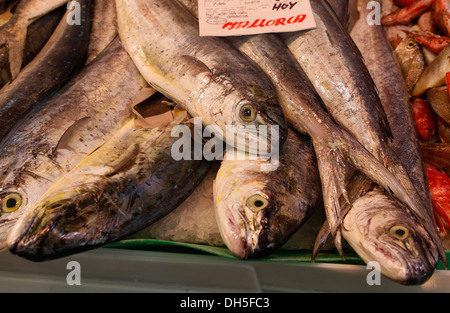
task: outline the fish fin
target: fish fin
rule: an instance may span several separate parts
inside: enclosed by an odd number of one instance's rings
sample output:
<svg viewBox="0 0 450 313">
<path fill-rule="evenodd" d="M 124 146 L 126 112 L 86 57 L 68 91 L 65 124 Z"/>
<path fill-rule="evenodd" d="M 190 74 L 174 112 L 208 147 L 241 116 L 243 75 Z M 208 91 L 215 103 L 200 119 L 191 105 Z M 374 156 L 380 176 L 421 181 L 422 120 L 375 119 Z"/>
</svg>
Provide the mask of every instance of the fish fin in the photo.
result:
<svg viewBox="0 0 450 313">
<path fill-rule="evenodd" d="M 323 247 L 325 245 L 330 234 L 330 230 L 329 225 L 327 221 L 325 221 L 319 231 L 316 237 L 313 248 L 312 252 L 311 261 L 315 261 L 319 252 Z"/>
<path fill-rule="evenodd" d="M 74 143 L 80 141 L 80 139 L 77 134 L 79 133 L 79 129 L 85 127 L 87 123 L 90 119 L 90 117 L 84 117 L 74 122 L 63 134 L 59 140 L 55 148 L 54 147 L 54 152 L 63 149 L 71 151 L 76 152 Z"/>
</svg>

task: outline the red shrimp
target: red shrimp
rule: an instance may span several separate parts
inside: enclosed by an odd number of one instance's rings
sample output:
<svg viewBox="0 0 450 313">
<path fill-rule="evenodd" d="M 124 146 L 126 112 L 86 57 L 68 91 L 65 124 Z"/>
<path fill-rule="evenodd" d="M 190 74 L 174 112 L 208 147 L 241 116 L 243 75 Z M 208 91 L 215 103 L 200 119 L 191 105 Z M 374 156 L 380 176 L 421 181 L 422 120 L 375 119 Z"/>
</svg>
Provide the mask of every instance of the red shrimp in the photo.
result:
<svg viewBox="0 0 450 313">
<path fill-rule="evenodd" d="M 418 0 L 413 2 L 409 5 L 398 10 L 388 15 L 384 16 L 381 20 L 381 24 L 385 26 L 396 25 L 402 24 L 403 25 L 407 25 L 420 16 L 430 8 L 436 0 Z"/>
<path fill-rule="evenodd" d="M 428 101 L 421 98 L 417 98 L 411 103 L 414 120 L 418 134 L 421 139 L 425 141 L 429 140 L 435 135 L 437 127 L 437 123 L 436 116 Z"/>
<path fill-rule="evenodd" d="M 426 164 L 426 169 L 430 193 L 431 200 L 436 221 L 442 231 L 446 232 L 445 229 L 450 227 L 450 177 L 446 175 L 443 171 L 436 167 Z"/>
</svg>

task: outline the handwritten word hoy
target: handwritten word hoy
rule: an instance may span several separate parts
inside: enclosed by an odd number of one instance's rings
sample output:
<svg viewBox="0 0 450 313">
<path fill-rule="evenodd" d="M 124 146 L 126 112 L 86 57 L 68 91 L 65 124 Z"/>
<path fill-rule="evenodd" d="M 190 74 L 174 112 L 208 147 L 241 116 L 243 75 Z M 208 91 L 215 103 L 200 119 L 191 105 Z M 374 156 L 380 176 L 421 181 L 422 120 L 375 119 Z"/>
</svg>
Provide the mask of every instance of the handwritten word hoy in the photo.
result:
<svg viewBox="0 0 450 313">
<path fill-rule="evenodd" d="M 290 10 L 298 3 L 296 2 L 290 2 L 288 3 L 275 3 L 272 9 L 273 10 L 284 10 L 288 9 Z M 279 0 L 278 0 L 276 1 L 281 1 Z"/>
</svg>

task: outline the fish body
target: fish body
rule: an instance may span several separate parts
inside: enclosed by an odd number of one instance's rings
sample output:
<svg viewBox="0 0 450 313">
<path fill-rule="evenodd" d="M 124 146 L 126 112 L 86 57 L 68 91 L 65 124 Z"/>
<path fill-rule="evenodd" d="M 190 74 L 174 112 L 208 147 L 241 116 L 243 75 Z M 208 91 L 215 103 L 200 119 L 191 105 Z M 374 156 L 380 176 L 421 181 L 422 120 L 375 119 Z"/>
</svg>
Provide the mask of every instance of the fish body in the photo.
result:
<svg viewBox="0 0 450 313">
<path fill-rule="evenodd" d="M 35 203 L 31 209 L 27 210 L 8 237 L 8 245 L 11 252 L 30 260 L 39 261 L 57 258 L 101 246 L 136 232 L 150 225 L 170 212 L 183 202 L 208 172 L 210 163 L 203 160 L 197 161 L 192 159 L 177 161 L 171 155 L 172 146 L 177 139 L 171 136 L 172 129 L 177 123 L 155 128 L 136 128 L 133 119 L 121 128 L 103 145 L 84 158 L 78 165 L 60 179 Z"/>
<path fill-rule="evenodd" d="M 381 24 L 385 26 L 400 25 L 406 25 L 410 23 L 414 20 L 419 17 L 431 7 L 436 0 L 417 0 L 419 1 L 414 1 L 408 5 L 404 7 L 400 8 L 394 12 L 384 16 L 381 19 Z"/>
<path fill-rule="evenodd" d="M 89 3 L 87 0 L 79 1 L 80 7 L 80 25 L 69 25 L 66 20 L 71 11 L 68 9 L 66 14 L 47 43 L 33 60 L 26 66 L 21 71 L 15 80 L 0 89 L 0 122 L 2 126 L 0 129 L 0 138 L 3 138 L 14 126 L 29 110 L 58 89 L 80 68 L 85 59 L 89 37 L 90 24 L 89 19 Z"/>
<path fill-rule="evenodd" d="M 7 56 L 10 66 L 10 70 L 12 81 L 16 78 L 23 64 L 23 58 L 26 41 L 27 29 L 30 24 L 38 18 L 70 1 L 68 0 L 26 0 L 24 1 L 20 1 L 15 9 L 14 14 L 11 18 L 0 30 L 0 41 L 3 45 L 7 45 L 9 52 Z M 76 8 L 77 3 L 75 0 L 73 8 Z"/>
<path fill-rule="evenodd" d="M 217 127 L 226 135 L 227 125 L 259 128 L 259 126 L 275 126 L 279 128 L 279 140 L 275 140 L 275 136 L 266 136 L 269 142 L 272 138 L 274 146 L 281 146 L 286 134 L 287 126 L 283 111 L 279 103 L 274 86 L 262 70 L 222 38 L 212 37 L 200 37 L 195 18 L 188 13 L 185 8 L 175 1 L 149 0 L 134 0 L 130 1 L 116 0 L 119 34 L 125 48 L 144 77 L 151 86 L 187 110 L 192 117 L 202 117 L 203 124 Z M 257 142 L 258 136 L 252 131 L 246 142 Z"/>
<path fill-rule="evenodd" d="M 423 51 L 421 45 L 411 36 L 406 36 L 395 49 L 395 54 L 397 58 L 401 68 L 403 76 L 405 80 L 407 87 L 408 93 L 411 93 L 420 76 L 424 70 L 426 65 Z"/>
<path fill-rule="evenodd" d="M 261 159 L 253 160 L 247 158 L 226 154 L 217 174 L 213 189 L 216 218 L 222 238 L 226 245 L 234 255 L 243 259 L 265 257 L 278 248 L 288 240 L 321 204 L 321 192 L 320 179 L 314 154 L 313 148 L 308 137 L 299 135 L 290 130 L 284 149 L 280 155 L 279 165 L 275 171 L 266 171 L 261 168 L 270 161 Z"/>
<path fill-rule="evenodd" d="M 86 64 L 88 64 L 106 48 L 114 38 L 118 35 L 117 30 L 117 18 L 115 5 L 115 1 L 107 0 L 95 0 L 93 3 L 92 25 L 91 30 Z"/>
<path fill-rule="evenodd" d="M 72 79 L 63 89 L 29 113 L 3 140 L 0 145 L 0 166 L 2 175 L 0 181 L 0 201 L 3 205 L 0 218 L 0 248 L 4 250 L 6 236 L 19 218 L 57 179 L 75 166 L 81 159 L 106 140 L 132 116 L 130 103 L 146 84 L 117 38 L 97 59 Z M 10 197 L 15 198 L 15 203 L 7 205 Z"/>
</svg>

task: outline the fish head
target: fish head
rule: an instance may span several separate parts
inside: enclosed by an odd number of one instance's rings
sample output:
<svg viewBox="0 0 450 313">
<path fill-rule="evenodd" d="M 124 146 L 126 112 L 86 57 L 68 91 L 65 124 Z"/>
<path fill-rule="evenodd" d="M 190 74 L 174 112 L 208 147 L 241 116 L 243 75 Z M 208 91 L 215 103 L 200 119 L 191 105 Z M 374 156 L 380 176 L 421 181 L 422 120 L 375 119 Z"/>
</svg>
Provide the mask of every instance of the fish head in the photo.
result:
<svg viewBox="0 0 450 313">
<path fill-rule="evenodd" d="M 385 276 L 404 285 L 415 285 L 422 284 L 430 278 L 437 264 L 439 255 L 438 250 L 425 228 L 402 203 L 378 191 L 371 191 L 354 202 L 352 207 L 345 218 L 341 228 L 344 238 L 361 258 L 367 263 L 375 261 L 380 265 L 380 272 Z"/>
<path fill-rule="evenodd" d="M 227 143 L 236 148 L 251 153 L 262 155 L 278 153 L 280 149 L 287 137 L 287 122 L 283 111 L 277 100 L 269 97 L 257 98 L 255 97 L 251 100 L 243 100 L 237 103 L 234 110 L 231 125 L 227 125 L 226 132 L 232 131 L 234 136 L 227 135 Z M 245 147 L 240 143 L 245 142 Z M 230 138 L 234 142 L 229 142 Z"/>
<path fill-rule="evenodd" d="M 282 179 L 278 179 L 275 173 L 271 174 L 254 172 L 245 167 L 241 173 L 237 169 L 243 166 L 234 167 L 223 162 L 214 182 L 214 198 L 216 217 L 220 233 L 226 245 L 234 255 L 242 259 L 260 258 L 268 255 L 282 245 L 301 225 L 306 219 L 309 213 L 307 210 L 302 210 L 298 194 L 292 193 L 285 189 L 285 184 Z M 234 161 L 233 163 L 245 161 Z"/>
<path fill-rule="evenodd" d="M 395 52 L 405 78 L 409 71 L 419 69 L 423 70 L 425 62 L 421 45 L 415 40 L 413 36 L 405 36 L 400 42 L 396 48 Z"/>
<path fill-rule="evenodd" d="M 65 185 L 61 184 L 62 189 L 55 185 L 25 212 L 10 233 L 7 239 L 7 245 L 10 252 L 31 260 L 38 261 L 45 260 L 78 252 L 101 244 L 106 240 L 107 234 L 101 229 L 105 226 L 100 219 L 110 212 L 110 206 L 106 203 L 99 203 L 98 199 L 101 197 L 101 187 L 94 186 L 87 184 Z"/>
</svg>

